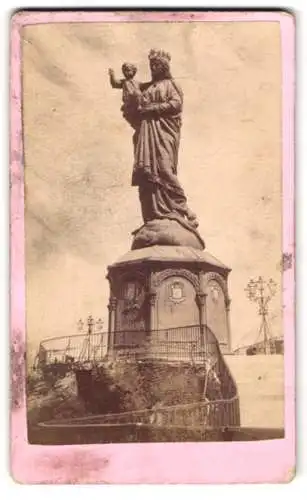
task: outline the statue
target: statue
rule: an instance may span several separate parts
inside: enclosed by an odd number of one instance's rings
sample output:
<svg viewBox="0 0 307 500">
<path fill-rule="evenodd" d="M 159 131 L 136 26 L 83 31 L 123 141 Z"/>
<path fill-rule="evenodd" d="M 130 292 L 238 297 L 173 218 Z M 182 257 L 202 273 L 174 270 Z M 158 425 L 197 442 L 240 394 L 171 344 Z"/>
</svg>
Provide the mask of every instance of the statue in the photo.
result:
<svg viewBox="0 0 307 500">
<path fill-rule="evenodd" d="M 123 79 L 116 79 L 114 72 L 110 67 L 109 71 L 110 83 L 112 88 L 119 89 L 123 89 L 122 97 L 123 105 L 122 103 L 121 111 L 123 112 L 123 116 L 129 120 L 129 116 L 134 113 L 134 110 L 137 109 L 141 101 L 142 95 L 139 82 L 136 81 L 134 77 L 137 71 L 137 69 L 135 65 L 131 63 L 124 63 L 122 66 L 122 72 L 125 78 Z"/>
<path fill-rule="evenodd" d="M 119 80 L 115 79 L 113 70 L 109 70 L 110 82 L 113 88 L 121 88 L 123 92 L 123 104 L 121 108 L 124 117 L 134 130 L 133 140 L 134 152 L 134 162 L 132 178 L 132 185 L 138 187 L 144 225 L 133 233 L 135 237 L 132 248 L 138 248 L 155 244 L 191 246 L 200 249 L 204 249 L 204 243 L 197 231 L 198 223 L 195 214 L 189 209 L 184 191 L 179 182 L 177 175 L 177 169 L 181 127 L 181 117 L 183 102 L 183 92 L 171 76 L 170 69 L 170 55 L 163 51 L 151 50 L 149 54 L 149 61 L 152 80 L 146 83 L 137 83 L 134 79 L 136 72 L 136 66 L 126 62 L 122 67 L 125 79 Z"/>
</svg>

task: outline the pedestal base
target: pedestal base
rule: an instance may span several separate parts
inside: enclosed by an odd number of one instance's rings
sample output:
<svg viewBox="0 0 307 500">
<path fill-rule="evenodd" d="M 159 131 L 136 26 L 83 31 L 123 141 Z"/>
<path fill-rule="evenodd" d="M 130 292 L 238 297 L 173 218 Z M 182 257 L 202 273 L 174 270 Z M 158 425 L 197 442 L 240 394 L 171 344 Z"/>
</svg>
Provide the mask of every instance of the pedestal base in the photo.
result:
<svg viewBox="0 0 307 500">
<path fill-rule="evenodd" d="M 133 250 L 156 245 L 167 246 L 181 246 L 193 248 L 200 250 L 204 250 L 205 246 L 204 242 L 195 228 L 186 223 L 184 224 L 175 219 L 157 219 L 148 222 L 138 230 L 133 233 L 134 237 L 132 245 L 132 250 Z"/>
<path fill-rule="evenodd" d="M 227 278 L 230 270 L 208 253 L 191 247 L 158 245 L 130 251 L 109 268 L 108 276 L 111 292 L 109 307 L 109 354 L 126 351 L 133 358 L 134 353 L 138 354 L 144 350 L 144 356 L 148 358 L 149 354 L 155 358 L 172 361 L 186 361 L 192 357 L 198 360 L 203 343 L 203 331 L 212 332 L 218 341 L 223 352 L 228 352 L 230 348 L 230 336 L 228 314 L 230 301 L 228 294 Z"/>
</svg>

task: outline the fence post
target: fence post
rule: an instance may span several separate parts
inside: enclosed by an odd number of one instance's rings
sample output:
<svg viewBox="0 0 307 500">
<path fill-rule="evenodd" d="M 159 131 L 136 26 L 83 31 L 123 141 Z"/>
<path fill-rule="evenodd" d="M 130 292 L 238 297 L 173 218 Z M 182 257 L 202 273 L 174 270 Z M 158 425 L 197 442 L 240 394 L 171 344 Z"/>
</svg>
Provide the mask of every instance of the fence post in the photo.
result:
<svg viewBox="0 0 307 500">
<path fill-rule="evenodd" d="M 88 318 L 88 347 L 87 360 L 90 361 L 91 357 L 91 339 L 93 331 L 94 321 L 92 316 L 90 315 Z"/>
<path fill-rule="evenodd" d="M 114 357 L 114 346 L 115 324 L 115 319 L 117 301 L 116 297 L 111 297 L 109 301 L 108 308 L 109 312 L 108 333 L 108 341 L 107 350 L 109 356 L 110 354 Z"/>
</svg>

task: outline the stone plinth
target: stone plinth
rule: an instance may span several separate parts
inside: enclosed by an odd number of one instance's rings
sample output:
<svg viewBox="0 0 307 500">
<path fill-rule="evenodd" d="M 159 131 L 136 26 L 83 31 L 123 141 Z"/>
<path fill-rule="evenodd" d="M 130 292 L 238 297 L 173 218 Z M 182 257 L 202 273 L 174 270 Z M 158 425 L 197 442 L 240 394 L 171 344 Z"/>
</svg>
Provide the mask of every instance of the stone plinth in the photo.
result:
<svg viewBox="0 0 307 500">
<path fill-rule="evenodd" d="M 133 233 L 134 237 L 132 244 L 132 250 L 159 245 L 164 246 L 184 246 L 194 248 L 200 250 L 204 250 L 205 246 L 204 242 L 195 228 L 183 220 L 180 220 L 174 219 L 157 219 L 149 221 L 139 229 Z"/>
<path fill-rule="evenodd" d="M 128 349 L 162 335 L 161 340 L 174 344 L 183 340 L 182 335 L 193 336 L 193 331 L 199 332 L 199 327 L 206 327 L 215 334 L 223 352 L 228 352 L 230 348 L 229 307 L 230 302 L 227 281 L 230 270 L 213 256 L 207 252 L 184 246 L 153 246 L 130 251 L 108 268 L 108 277 L 110 284 L 109 319 L 109 354 L 121 346 Z M 178 329 L 182 329 L 179 337 Z"/>
</svg>

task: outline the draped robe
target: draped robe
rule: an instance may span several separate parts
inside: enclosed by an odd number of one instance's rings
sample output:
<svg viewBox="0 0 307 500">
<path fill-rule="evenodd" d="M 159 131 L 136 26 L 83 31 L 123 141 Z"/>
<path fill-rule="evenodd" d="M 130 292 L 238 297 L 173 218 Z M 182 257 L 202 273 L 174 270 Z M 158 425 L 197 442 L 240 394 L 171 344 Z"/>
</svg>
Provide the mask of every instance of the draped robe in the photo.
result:
<svg viewBox="0 0 307 500">
<path fill-rule="evenodd" d="M 181 115 L 183 103 L 183 95 L 177 84 L 171 79 L 164 79 L 159 81 L 142 84 L 143 98 L 145 102 L 153 107 L 152 111 L 140 115 L 136 109 L 134 115 L 126 118 L 135 129 L 133 140 L 134 146 L 134 164 L 132 178 L 132 186 L 138 186 L 143 219 L 145 223 L 151 220 L 165 218 L 175 219 L 189 229 L 194 229 L 192 225 L 188 219 L 191 213 L 187 206 L 185 193 L 178 180 L 177 175 L 178 153 L 180 140 L 181 122 Z"/>
</svg>

